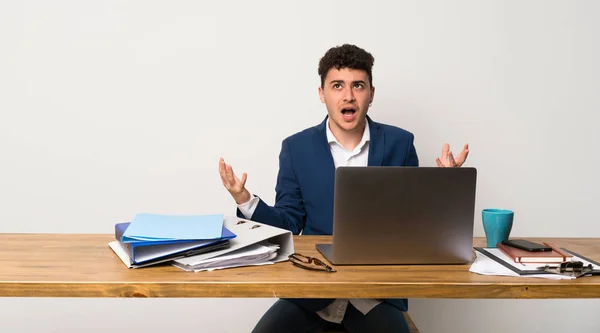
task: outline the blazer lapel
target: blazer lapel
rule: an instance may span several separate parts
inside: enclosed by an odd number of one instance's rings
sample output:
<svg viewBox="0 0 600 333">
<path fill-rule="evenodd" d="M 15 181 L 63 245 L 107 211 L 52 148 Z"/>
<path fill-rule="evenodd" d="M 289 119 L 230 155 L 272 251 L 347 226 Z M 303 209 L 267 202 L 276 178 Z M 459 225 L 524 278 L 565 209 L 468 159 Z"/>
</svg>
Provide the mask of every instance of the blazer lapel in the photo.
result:
<svg viewBox="0 0 600 333">
<path fill-rule="evenodd" d="M 331 193 L 332 197 L 334 192 L 335 170 L 335 166 L 326 135 L 327 117 L 320 125 L 318 125 L 316 133 L 313 138 L 313 145 L 315 153 L 315 158 L 314 163 L 316 168 L 316 172 L 319 173 L 320 178 L 325 186 Z"/>
<path fill-rule="evenodd" d="M 383 162 L 385 147 L 385 137 L 383 131 L 380 129 L 378 124 L 374 122 L 367 116 L 368 123 L 370 132 L 369 153 L 368 160 L 368 166 L 382 166 Z"/>
</svg>

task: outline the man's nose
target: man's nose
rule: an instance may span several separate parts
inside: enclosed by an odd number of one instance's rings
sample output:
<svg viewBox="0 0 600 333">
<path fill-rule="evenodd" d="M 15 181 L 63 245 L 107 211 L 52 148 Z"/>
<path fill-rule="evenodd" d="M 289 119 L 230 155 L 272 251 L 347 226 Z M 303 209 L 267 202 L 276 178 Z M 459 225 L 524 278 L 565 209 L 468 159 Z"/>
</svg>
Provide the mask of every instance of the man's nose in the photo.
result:
<svg viewBox="0 0 600 333">
<path fill-rule="evenodd" d="M 345 89 L 344 94 L 344 100 L 347 102 L 353 102 L 355 99 L 352 88 L 350 87 L 349 87 Z"/>
</svg>

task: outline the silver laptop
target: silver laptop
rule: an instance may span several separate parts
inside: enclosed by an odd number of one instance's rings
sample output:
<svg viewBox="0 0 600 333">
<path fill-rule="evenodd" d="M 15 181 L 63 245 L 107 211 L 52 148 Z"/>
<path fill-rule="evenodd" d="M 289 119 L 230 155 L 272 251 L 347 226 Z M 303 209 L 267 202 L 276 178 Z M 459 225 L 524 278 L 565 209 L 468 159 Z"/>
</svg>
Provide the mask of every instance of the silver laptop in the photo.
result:
<svg viewBox="0 0 600 333">
<path fill-rule="evenodd" d="M 317 248 L 333 265 L 396 264 L 463 264 L 472 261 L 472 255 L 475 201 L 476 195 L 476 168 L 405 167 L 378 166 L 376 167 L 337 167 L 335 175 L 333 237 L 332 244 L 317 244 Z"/>
</svg>

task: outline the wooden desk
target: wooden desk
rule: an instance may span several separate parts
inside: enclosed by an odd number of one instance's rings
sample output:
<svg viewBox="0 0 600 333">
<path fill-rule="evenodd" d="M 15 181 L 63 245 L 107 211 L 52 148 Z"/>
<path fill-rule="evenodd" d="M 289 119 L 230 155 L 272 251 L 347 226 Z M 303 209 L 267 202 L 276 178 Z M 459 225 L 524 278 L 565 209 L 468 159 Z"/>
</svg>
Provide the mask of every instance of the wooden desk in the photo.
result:
<svg viewBox="0 0 600 333">
<path fill-rule="evenodd" d="M 338 273 L 317 272 L 301 269 L 287 262 L 264 266 L 239 268 L 209 272 L 189 273 L 169 265 L 128 270 L 106 244 L 113 239 L 113 235 L 45 234 L 0 234 L 0 297 L 233 297 L 352 298 L 590 298 L 600 298 L 600 276 L 586 277 L 575 280 L 552 280 L 529 278 L 482 276 L 468 272 L 469 265 L 429 266 L 337 266 Z M 600 239 L 545 239 L 595 260 L 600 260 Z M 321 257 L 313 245 L 331 240 L 329 236 L 295 236 L 295 251 L 308 255 Z M 473 245 L 483 246 L 484 239 L 476 238 Z"/>
</svg>

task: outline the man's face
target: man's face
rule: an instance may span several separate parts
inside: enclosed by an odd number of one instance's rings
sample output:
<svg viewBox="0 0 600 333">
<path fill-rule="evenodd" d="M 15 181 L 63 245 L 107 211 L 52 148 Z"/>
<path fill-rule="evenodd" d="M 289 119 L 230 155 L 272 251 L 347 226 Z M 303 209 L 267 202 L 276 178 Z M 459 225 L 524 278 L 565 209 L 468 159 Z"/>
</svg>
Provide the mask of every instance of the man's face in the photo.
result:
<svg viewBox="0 0 600 333">
<path fill-rule="evenodd" d="M 319 93 L 321 101 L 326 105 L 330 119 L 330 126 L 333 133 L 350 132 L 358 131 L 362 134 L 369 105 L 373 101 L 374 93 L 374 89 L 369 82 L 367 73 L 365 71 L 345 68 L 339 69 L 331 68 L 325 78 L 323 87 L 319 87 Z"/>
</svg>

